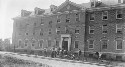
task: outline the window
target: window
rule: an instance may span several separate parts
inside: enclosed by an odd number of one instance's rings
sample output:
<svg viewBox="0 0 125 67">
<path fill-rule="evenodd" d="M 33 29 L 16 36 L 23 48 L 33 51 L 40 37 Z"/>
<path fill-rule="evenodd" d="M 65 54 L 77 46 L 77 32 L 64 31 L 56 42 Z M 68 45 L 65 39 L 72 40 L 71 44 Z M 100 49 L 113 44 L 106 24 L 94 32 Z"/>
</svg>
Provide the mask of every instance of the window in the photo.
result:
<svg viewBox="0 0 125 67">
<path fill-rule="evenodd" d="M 89 49 L 93 49 L 94 47 L 94 40 L 89 40 Z"/>
<path fill-rule="evenodd" d="M 44 25 L 43 19 L 41 19 L 41 23 L 39 24 Z"/>
<path fill-rule="evenodd" d="M 51 29 L 49 29 L 49 34 L 51 34 Z"/>
<path fill-rule="evenodd" d="M 116 33 L 121 34 L 122 34 L 122 25 L 120 24 L 116 24 Z"/>
<path fill-rule="evenodd" d="M 90 20 L 93 21 L 94 21 L 95 17 L 95 14 L 94 13 L 90 13 Z"/>
<path fill-rule="evenodd" d="M 108 18 L 108 11 L 104 11 L 102 14 L 102 18 L 103 20 L 107 20 Z"/>
<path fill-rule="evenodd" d="M 76 34 L 79 34 L 79 30 L 77 28 L 75 31 Z"/>
<path fill-rule="evenodd" d="M 122 48 L 122 40 L 116 40 L 116 48 L 117 50 L 121 50 Z"/>
<path fill-rule="evenodd" d="M 21 45 L 22 41 L 20 39 L 18 42 L 19 47 L 21 47 Z"/>
<path fill-rule="evenodd" d="M 59 29 L 56 28 L 56 33 L 59 34 L 61 33 Z"/>
<path fill-rule="evenodd" d="M 36 23 L 34 23 L 34 26 L 36 26 Z"/>
<path fill-rule="evenodd" d="M 35 35 L 35 32 L 33 32 L 33 35 Z"/>
<path fill-rule="evenodd" d="M 56 46 L 59 47 L 59 41 L 56 41 Z"/>
<path fill-rule="evenodd" d="M 39 43 L 39 47 L 42 48 L 43 46 L 43 40 L 40 40 Z"/>
<path fill-rule="evenodd" d="M 94 26 L 89 26 L 89 34 L 94 34 Z"/>
<path fill-rule="evenodd" d="M 40 29 L 40 35 L 43 35 L 43 29 Z"/>
<path fill-rule="evenodd" d="M 24 45 L 27 46 L 28 46 L 28 39 L 26 39 Z"/>
<path fill-rule="evenodd" d="M 66 18 L 66 22 L 70 22 L 70 18 Z"/>
<path fill-rule="evenodd" d="M 79 22 L 79 14 L 77 12 L 76 17 L 76 21 Z"/>
<path fill-rule="evenodd" d="M 49 23 L 51 26 L 52 22 L 52 21 L 50 21 Z"/>
<path fill-rule="evenodd" d="M 51 47 L 51 40 L 48 40 L 48 47 Z"/>
<path fill-rule="evenodd" d="M 122 19 L 122 10 L 117 10 L 116 13 L 116 19 Z"/>
<path fill-rule="evenodd" d="M 102 29 L 102 33 L 105 34 L 107 33 L 107 25 L 103 25 Z"/>
<path fill-rule="evenodd" d="M 57 23 L 60 23 L 61 22 L 60 19 L 57 19 Z"/>
<path fill-rule="evenodd" d="M 102 49 L 107 49 L 108 41 L 109 40 L 102 40 Z"/>
<path fill-rule="evenodd" d="M 28 33 L 25 34 L 28 35 Z"/>
<path fill-rule="evenodd" d="M 123 3 L 123 0 L 118 0 L 118 3 Z"/>
<path fill-rule="evenodd" d="M 32 43 L 33 48 L 35 45 L 35 40 L 33 38 Z"/>
<path fill-rule="evenodd" d="M 75 41 L 75 48 L 78 48 L 79 41 Z"/>
</svg>

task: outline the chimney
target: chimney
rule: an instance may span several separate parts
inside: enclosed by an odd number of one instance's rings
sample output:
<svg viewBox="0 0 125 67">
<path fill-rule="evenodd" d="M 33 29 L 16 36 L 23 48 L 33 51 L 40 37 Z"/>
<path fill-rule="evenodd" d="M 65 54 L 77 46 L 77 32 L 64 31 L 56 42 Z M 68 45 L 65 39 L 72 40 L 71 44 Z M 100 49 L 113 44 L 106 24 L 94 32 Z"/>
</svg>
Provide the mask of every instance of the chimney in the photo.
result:
<svg viewBox="0 0 125 67">
<path fill-rule="evenodd" d="M 54 5 L 50 5 L 50 8 L 52 12 L 56 10 L 57 8 L 58 7 Z"/>
<path fill-rule="evenodd" d="M 96 2 L 97 4 L 98 0 L 90 0 L 91 6 L 92 7 L 96 7 Z"/>
</svg>

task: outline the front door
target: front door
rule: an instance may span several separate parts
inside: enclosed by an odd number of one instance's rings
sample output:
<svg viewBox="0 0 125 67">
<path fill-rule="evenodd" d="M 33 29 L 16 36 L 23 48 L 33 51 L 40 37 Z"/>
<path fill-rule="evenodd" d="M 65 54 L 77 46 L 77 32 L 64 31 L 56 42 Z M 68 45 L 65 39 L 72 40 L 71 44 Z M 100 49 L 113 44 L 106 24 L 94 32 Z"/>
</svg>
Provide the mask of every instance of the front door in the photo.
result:
<svg viewBox="0 0 125 67">
<path fill-rule="evenodd" d="M 68 41 L 63 41 L 62 46 L 63 49 L 68 51 Z"/>
</svg>

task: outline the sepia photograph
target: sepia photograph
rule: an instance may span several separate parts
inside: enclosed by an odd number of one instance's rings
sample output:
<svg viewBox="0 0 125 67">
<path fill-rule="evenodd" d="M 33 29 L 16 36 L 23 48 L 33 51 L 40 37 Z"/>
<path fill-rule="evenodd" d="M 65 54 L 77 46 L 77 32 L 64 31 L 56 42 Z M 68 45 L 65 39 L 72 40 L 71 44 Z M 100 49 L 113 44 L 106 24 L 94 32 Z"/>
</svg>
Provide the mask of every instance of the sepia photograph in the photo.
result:
<svg viewBox="0 0 125 67">
<path fill-rule="evenodd" d="M 125 0 L 0 0 L 0 67 L 125 67 L 125 24 Z"/>
</svg>

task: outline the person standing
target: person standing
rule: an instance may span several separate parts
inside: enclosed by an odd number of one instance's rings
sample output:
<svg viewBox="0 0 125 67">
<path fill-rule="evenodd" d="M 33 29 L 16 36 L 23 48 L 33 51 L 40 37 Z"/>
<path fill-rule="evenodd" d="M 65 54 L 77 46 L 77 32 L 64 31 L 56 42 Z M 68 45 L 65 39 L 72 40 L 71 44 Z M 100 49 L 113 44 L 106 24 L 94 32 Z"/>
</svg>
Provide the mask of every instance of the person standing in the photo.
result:
<svg viewBox="0 0 125 67">
<path fill-rule="evenodd" d="M 78 55 L 78 59 L 79 61 L 82 53 L 80 49 L 79 48 Z"/>
</svg>

